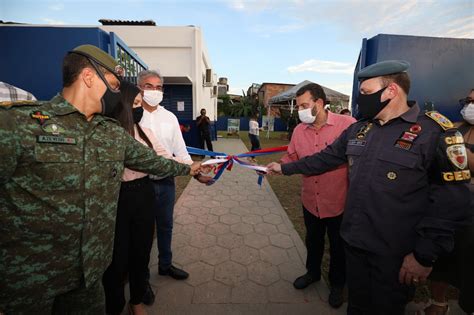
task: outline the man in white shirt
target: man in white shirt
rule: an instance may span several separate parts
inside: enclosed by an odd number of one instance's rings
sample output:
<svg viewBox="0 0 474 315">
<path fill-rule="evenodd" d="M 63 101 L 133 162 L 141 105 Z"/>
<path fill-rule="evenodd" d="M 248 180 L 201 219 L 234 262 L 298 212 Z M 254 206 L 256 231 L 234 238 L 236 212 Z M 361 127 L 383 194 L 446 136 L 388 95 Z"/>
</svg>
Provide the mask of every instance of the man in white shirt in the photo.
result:
<svg viewBox="0 0 474 315">
<path fill-rule="evenodd" d="M 150 70 L 144 70 L 138 74 L 138 85 L 143 96 L 142 105 L 144 109 L 143 117 L 140 122 L 141 126 L 151 129 L 153 133 L 158 140 L 168 152 L 183 161 L 183 163 L 192 164 L 192 160 L 187 151 L 186 146 L 180 128 L 177 117 L 171 112 L 159 105 L 163 98 L 163 79 L 158 71 Z M 159 261 L 158 273 L 164 276 L 168 275 L 175 279 L 180 280 L 188 278 L 188 273 L 172 265 L 172 252 L 171 248 L 173 221 L 173 214 L 175 199 L 175 186 L 174 177 L 158 178 L 150 176 L 153 182 L 156 203 L 155 208 L 155 215 L 157 230 L 158 257 Z"/>
</svg>

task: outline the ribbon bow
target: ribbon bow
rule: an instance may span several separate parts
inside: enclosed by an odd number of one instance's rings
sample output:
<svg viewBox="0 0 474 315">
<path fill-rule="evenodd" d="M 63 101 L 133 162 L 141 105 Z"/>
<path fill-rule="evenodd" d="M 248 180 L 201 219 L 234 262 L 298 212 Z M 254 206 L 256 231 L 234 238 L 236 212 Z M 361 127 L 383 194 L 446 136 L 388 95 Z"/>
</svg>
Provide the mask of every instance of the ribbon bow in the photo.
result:
<svg viewBox="0 0 474 315">
<path fill-rule="evenodd" d="M 287 151 L 287 146 L 281 146 L 279 147 L 269 148 L 251 151 L 244 153 L 236 155 L 229 155 L 225 153 L 215 152 L 205 150 L 192 147 L 187 147 L 188 153 L 196 155 L 207 155 L 212 157 L 216 159 L 224 159 L 227 161 L 220 163 L 215 172 L 214 182 L 218 180 L 226 168 L 230 172 L 234 163 L 238 164 L 244 167 L 250 168 L 255 170 L 255 166 L 240 159 L 247 157 L 251 157 L 267 155 Z M 257 175 L 259 176 L 258 180 L 258 184 L 261 185 L 263 180 L 263 174 L 257 170 L 256 171 Z"/>
</svg>

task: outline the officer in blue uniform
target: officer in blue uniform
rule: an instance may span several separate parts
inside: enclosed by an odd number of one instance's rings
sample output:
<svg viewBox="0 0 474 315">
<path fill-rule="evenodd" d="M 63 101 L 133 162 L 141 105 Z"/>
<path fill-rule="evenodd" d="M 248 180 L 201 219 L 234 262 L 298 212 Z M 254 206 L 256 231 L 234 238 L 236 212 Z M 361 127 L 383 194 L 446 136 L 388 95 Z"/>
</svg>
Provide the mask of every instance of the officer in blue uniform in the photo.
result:
<svg viewBox="0 0 474 315">
<path fill-rule="evenodd" d="M 343 220 L 340 231 L 345 243 L 346 252 L 347 280 L 349 292 L 348 314 L 404 314 L 405 307 L 412 297 L 417 284 L 424 283 L 439 255 L 453 250 L 453 233 L 468 220 L 470 196 L 467 184 L 470 178 L 465 147 L 462 136 L 448 119 L 437 112 L 420 113 L 418 104 L 406 101 L 411 82 L 406 71 L 409 66 L 408 62 L 391 60 L 377 63 L 362 69 L 357 75 L 361 81 L 358 101 L 358 110 L 362 119 L 352 125 L 331 145 L 319 153 L 291 163 L 280 165 L 274 162 L 268 165 L 270 173 L 318 175 L 345 163 L 349 164 L 349 188 Z"/>
</svg>

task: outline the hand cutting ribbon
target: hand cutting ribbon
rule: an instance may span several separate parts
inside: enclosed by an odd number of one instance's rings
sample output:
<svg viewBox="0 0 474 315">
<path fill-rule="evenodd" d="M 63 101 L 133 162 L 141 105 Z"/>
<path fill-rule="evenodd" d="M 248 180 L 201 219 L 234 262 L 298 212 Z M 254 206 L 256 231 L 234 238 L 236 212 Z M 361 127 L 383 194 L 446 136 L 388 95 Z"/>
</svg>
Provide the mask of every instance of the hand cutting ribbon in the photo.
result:
<svg viewBox="0 0 474 315">
<path fill-rule="evenodd" d="M 226 169 L 230 171 L 234 163 L 236 163 L 241 166 L 255 170 L 259 176 L 258 180 L 258 184 L 261 185 L 263 180 L 263 175 L 267 172 L 266 167 L 251 164 L 240 159 L 247 157 L 251 157 L 267 155 L 287 151 L 287 146 L 281 146 L 279 147 L 269 148 L 258 150 L 251 151 L 244 153 L 236 155 L 229 155 L 225 153 L 215 152 L 205 150 L 192 147 L 187 147 L 188 153 L 196 155 L 206 155 L 214 158 L 202 163 L 204 165 L 219 164 L 216 170 L 216 174 L 214 177 L 214 181 L 218 180 L 224 171 Z"/>
</svg>

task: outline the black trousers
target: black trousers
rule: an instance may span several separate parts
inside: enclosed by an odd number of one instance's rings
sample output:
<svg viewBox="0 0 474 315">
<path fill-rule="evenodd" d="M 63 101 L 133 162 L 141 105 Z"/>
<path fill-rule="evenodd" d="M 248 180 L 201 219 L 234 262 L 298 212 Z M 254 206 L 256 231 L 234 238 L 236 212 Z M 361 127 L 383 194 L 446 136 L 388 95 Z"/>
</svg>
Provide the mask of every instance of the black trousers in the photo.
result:
<svg viewBox="0 0 474 315">
<path fill-rule="evenodd" d="M 105 292 L 106 300 L 106 308 L 107 314 L 120 314 L 125 304 L 124 287 L 127 273 L 128 273 L 130 289 L 130 304 L 140 304 L 143 298 L 147 285 L 147 271 L 151 249 L 153 241 L 154 223 L 154 214 L 153 210 L 154 200 L 154 192 L 150 179 L 144 178 L 122 183 L 120 193 L 117 212 L 114 243 L 113 257 L 112 262 L 105 272 L 102 280 Z"/>
<path fill-rule="evenodd" d="M 383 256 L 368 252 L 351 246 L 346 243 L 345 245 L 347 272 L 347 282 L 349 297 L 347 315 L 401 315 L 405 313 L 406 304 L 413 298 L 415 290 L 415 286 L 407 286 L 399 282 L 399 273 L 403 260 L 404 256 Z"/>
<path fill-rule="evenodd" d="M 200 146 L 203 150 L 204 148 L 204 143 L 206 143 L 207 149 L 209 151 L 213 151 L 213 148 L 211 140 L 210 133 L 208 132 L 202 132 L 201 130 L 200 135 Z"/>
<path fill-rule="evenodd" d="M 306 244 L 307 252 L 306 269 L 316 278 L 321 277 L 321 264 L 324 252 L 325 244 L 325 236 L 327 231 L 330 247 L 330 256 L 329 279 L 331 286 L 343 287 L 346 280 L 346 272 L 344 252 L 344 244 L 339 232 L 342 219 L 342 214 L 335 217 L 321 219 L 315 216 L 303 207 L 304 219 L 306 230 Z"/>
</svg>

